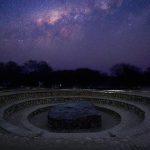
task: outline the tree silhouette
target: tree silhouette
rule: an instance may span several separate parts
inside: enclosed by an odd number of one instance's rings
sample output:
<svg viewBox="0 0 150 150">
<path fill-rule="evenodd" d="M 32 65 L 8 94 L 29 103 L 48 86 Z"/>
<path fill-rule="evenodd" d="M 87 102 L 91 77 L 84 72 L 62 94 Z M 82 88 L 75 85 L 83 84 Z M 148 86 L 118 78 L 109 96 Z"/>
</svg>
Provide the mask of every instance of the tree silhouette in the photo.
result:
<svg viewBox="0 0 150 150">
<path fill-rule="evenodd" d="M 149 84 L 150 86 L 150 67 L 148 68 L 144 71 L 143 79 L 144 85 L 148 86 Z"/>
<path fill-rule="evenodd" d="M 6 81 L 5 72 L 5 64 L 1 62 L 0 65 L 0 85 L 3 86 L 5 85 L 5 79 Z"/>
<path fill-rule="evenodd" d="M 140 69 L 140 68 L 137 67 L 133 65 L 127 64 L 121 63 L 123 64 L 118 64 L 113 66 L 111 69 L 111 74 L 114 78 L 115 76 L 115 80 L 117 84 L 127 86 L 135 86 L 139 85 L 141 81 L 141 77 L 142 73 Z"/>
<path fill-rule="evenodd" d="M 150 68 L 148 68 L 143 72 L 137 67 L 133 65 L 123 63 L 114 65 L 111 69 L 111 73 L 109 76 L 105 73 L 98 71 L 86 68 L 81 68 L 74 70 L 65 70 L 53 71 L 52 69 L 46 62 L 42 61 L 29 60 L 22 65 L 18 65 L 18 64 L 12 61 L 5 63 L 0 62 L 0 87 L 12 87 L 12 88 L 20 86 L 36 86 L 64 88 L 97 88 L 101 89 L 108 88 L 129 88 L 143 86 L 150 86 Z"/>
<path fill-rule="evenodd" d="M 46 62 L 42 61 L 38 62 L 34 60 L 31 60 L 25 63 L 24 64 L 22 67 L 22 68 L 24 75 L 25 79 L 25 83 L 28 83 L 26 84 L 36 86 L 40 83 L 38 82 L 42 82 L 42 84 L 44 84 L 48 85 L 49 82 L 50 84 L 50 77 L 52 70 L 52 69 Z"/>
<path fill-rule="evenodd" d="M 86 68 L 79 68 L 81 69 L 77 69 L 75 72 L 76 80 L 79 86 L 87 86 L 91 87 L 99 85 L 100 81 L 100 77 L 101 77 L 99 72 L 97 71 Z"/>
<path fill-rule="evenodd" d="M 21 80 L 21 67 L 16 63 L 12 61 L 7 62 L 9 63 L 3 64 L 5 63 L 0 63 L 0 73 L 1 83 L 5 86 L 11 86 L 9 87 L 14 86 L 18 86 L 20 84 Z"/>
</svg>

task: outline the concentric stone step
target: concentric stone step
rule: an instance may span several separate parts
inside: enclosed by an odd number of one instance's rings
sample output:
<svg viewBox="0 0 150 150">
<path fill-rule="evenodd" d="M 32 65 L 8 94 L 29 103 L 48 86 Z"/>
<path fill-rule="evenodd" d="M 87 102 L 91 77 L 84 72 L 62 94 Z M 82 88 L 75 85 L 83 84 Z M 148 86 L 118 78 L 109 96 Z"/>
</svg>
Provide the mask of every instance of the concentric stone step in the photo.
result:
<svg viewBox="0 0 150 150">
<path fill-rule="evenodd" d="M 113 142 L 122 141 L 122 140 L 136 144 L 141 143 L 140 142 L 144 144 L 144 147 L 149 145 L 148 139 L 150 138 L 150 98 L 142 94 L 138 94 L 126 91 L 124 92 L 87 90 L 50 90 L 46 89 L 38 90 L 39 89 L 31 91 L 26 90 L 16 91 L 7 91 L 0 94 L 0 136 L 7 135 L 8 133 L 8 137 L 16 136 L 21 138 L 24 137 L 29 138 L 38 137 L 44 140 L 50 138 L 50 139 L 61 138 L 76 140 L 77 139 L 82 139 L 86 141 L 89 139 L 96 141 L 101 140 L 105 138 L 105 142 L 109 141 Z M 43 113 L 50 107 L 56 104 L 68 102 L 70 100 L 75 102 L 80 101 L 88 101 L 92 103 L 97 107 L 101 108 L 101 111 L 106 110 L 112 115 L 120 117 L 120 123 L 108 129 L 101 131 L 89 132 L 87 131 L 83 133 L 55 133 L 44 128 L 39 127 L 34 124 L 31 119 Z M 143 137 L 146 140 L 142 140 Z"/>
</svg>

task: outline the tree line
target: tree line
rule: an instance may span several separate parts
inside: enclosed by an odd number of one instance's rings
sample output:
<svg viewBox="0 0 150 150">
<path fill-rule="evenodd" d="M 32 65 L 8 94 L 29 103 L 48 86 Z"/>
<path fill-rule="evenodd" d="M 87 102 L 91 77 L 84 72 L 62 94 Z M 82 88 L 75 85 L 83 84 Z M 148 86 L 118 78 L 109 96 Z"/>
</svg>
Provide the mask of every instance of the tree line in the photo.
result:
<svg viewBox="0 0 150 150">
<path fill-rule="evenodd" d="M 104 73 L 100 71 L 90 69 L 86 68 L 81 68 L 74 70 L 61 70 L 57 71 L 53 70 L 51 66 L 47 63 L 44 61 L 40 61 L 30 60 L 24 63 L 25 64 L 20 65 L 15 62 L 11 61 L 5 63 L 1 62 L 0 63 L 0 87 L 8 88 L 27 87 L 36 87 L 61 88 L 97 88 L 101 89 L 116 88 L 136 88 L 146 86 L 150 86 L 150 67 L 143 71 L 140 68 L 130 64 L 120 63 L 122 64 L 117 64 L 111 67 L 110 72 L 111 73 Z"/>
</svg>

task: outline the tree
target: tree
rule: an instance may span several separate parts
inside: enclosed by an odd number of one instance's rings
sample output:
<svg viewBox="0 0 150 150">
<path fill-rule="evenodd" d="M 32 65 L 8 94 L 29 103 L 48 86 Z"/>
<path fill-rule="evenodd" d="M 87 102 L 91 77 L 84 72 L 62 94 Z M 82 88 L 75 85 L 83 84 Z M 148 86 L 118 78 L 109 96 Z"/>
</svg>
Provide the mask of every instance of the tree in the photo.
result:
<svg viewBox="0 0 150 150">
<path fill-rule="evenodd" d="M 150 67 L 148 67 L 144 72 L 143 79 L 144 85 L 149 86 L 150 84 Z"/>
<path fill-rule="evenodd" d="M 138 86 L 141 82 L 141 77 L 142 73 L 140 69 L 137 67 L 133 65 L 127 64 L 121 63 L 123 64 L 118 64 L 113 66 L 111 69 L 111 74 L 114 78 L 115 76 L 116 81 L 119 85 L 130 86 Z"/>
<path fill-rule="evenodd" d="M 54 71 L 52 75 L 53 84 L 59 86 L 57 87 L 66 88 L 70 88 L 74 86 L 75 84 L 76 79 L 75 78 L 75 74 L 73 70 L 64 70 L 60 71 Z"/>
<path fill-rule="evenodd" d="M 89 86 L 91 87 L 99 85 L 100 80 L 100 76 L 101 77 L 99 72 L 97 71 L 86 68 L 79 68 L 81 69 L 77 69 L 75 72 L 75 74 L 76 80 L 78 85 L 82 87 L 82 86 L 87 87 L 85 86 Z"/>
<path fill-rule="evenodd" d="M 22 67 L 24 69 L 22 69 L 24 73 L 26 80 L 25 78 L 25 82 L 31 85 L 36 86 L 37 86 L 39 82 L 43 82 L 41 83 L 48 85 L 49 82 L 50 84 L 50 77 L 52 70 L 52 69 L 46 62 L 42 61 L 38 62 L 33 60 L 31 60 L 25 63 L 24 64 Z"/>
<path fill-rule="evenodd" d="M 20 85 L 21 77 L 21 67 L 16 63 L 12 61 L 8 61 L 10 62 L 3 64 L 5 63 L 0 63 L 0 74 L 1 82 L 4 86 L 8 85 L 6 86 L 16 86 Z"/>
<path fill-rule="evenodd" d="M 5 79 L 5 64 L 1 62 L 0 65 L 0 84 L 3 85 L 4 85 Z"/>
</svg>

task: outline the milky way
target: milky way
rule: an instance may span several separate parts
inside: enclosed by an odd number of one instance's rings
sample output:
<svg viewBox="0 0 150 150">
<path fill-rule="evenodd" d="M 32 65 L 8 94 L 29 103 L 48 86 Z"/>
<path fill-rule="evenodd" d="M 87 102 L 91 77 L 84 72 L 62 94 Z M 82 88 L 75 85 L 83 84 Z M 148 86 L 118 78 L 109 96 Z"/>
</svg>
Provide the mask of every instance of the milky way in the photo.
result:
<svg viewBox="0 0 150 150">
<path fill-rule="evenodd" d="M 148 67 L 150 64 L 149 58 L 150 58 L 150 15 L 150 0 L 73 0 L 0 0 L 0 59 L 3 61 L 13 60 L 18 62 L 22 62 L 31 59 L 44 60 L 51 64 L 55 69 L 72 69 L 80 67 L 87 67 L 95 69 L 106 70 L 116 63 L 120 63 L 122 62 L 134 64 L 141 67 Z"/>
</svg>

